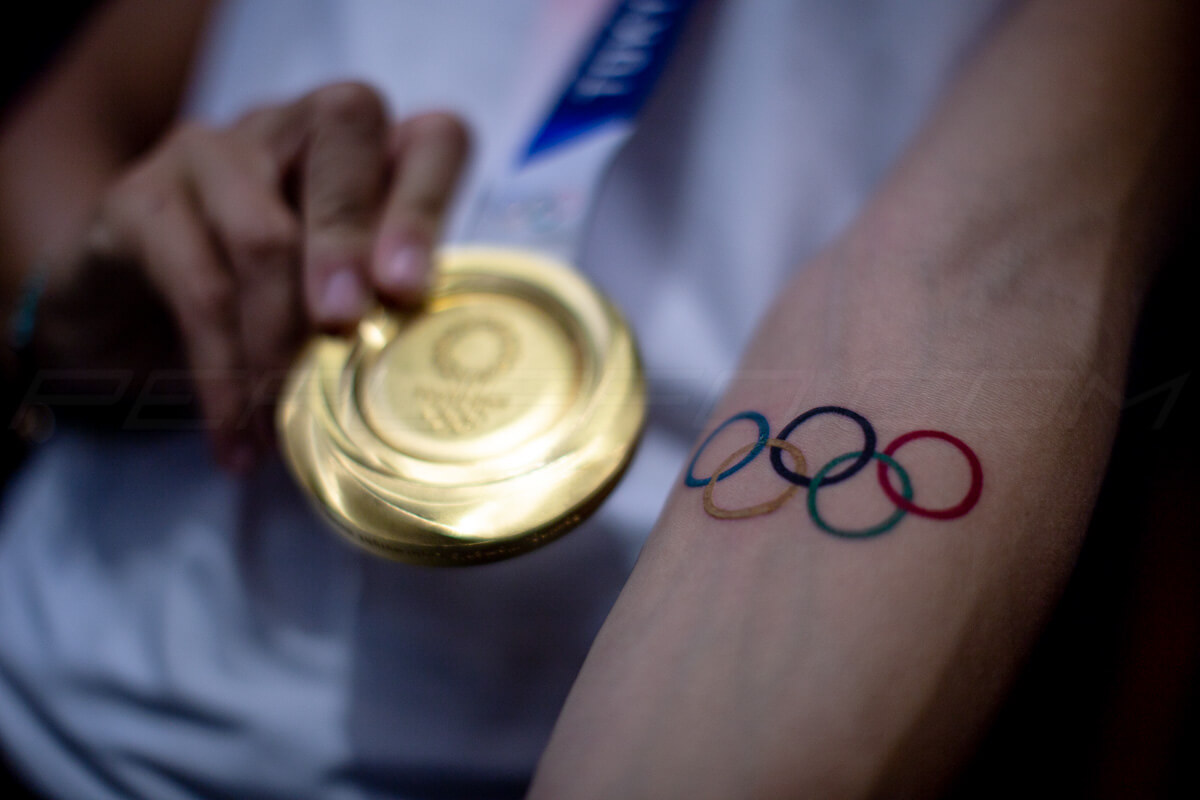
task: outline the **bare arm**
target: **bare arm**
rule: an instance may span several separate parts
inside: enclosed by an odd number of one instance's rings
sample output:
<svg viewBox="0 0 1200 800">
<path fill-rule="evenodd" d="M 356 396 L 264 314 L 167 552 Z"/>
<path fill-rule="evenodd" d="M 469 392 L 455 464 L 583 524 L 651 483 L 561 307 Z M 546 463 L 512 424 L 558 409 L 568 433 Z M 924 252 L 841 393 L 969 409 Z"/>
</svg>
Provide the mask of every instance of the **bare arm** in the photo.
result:
<svg viewBox="0 0 1200 800">
<path fill-rule="evenodd" d="M 532 798 L 928 797 L 945 783 L 976 741 L 1070 573 L 1106 461 L 1117 411 L 1105 393 L 1122 386 L 1128 346 L 1158 245 L 1182 184 L 1193 176 L 1195 4 L 1167 0 L 1033 1 L 1020 5 L 961 76 L 918 141 L 851 230 L 793 279 L 759 331 L 708 430 L 746 411 L 702 446 L 685 483 L 676 489 L 572 691 L 535 778 Z M 874 459 L 846 480 L 814 488 L 811 479 L 836 458 L 848 457 L 824 473 L 835 478 L 854 466 L 869 437 L 854 416 L 818 412 L 786 434 L 808 464 L 801 470 L 791 450 L 768 445 L 738 469 L 759 435 L 758 413 L 774 438 L 805 411 L 833 406 L 855 412 L 911 480 L 913 507 L 946 515 L 907 513 L 876 535 L 848 538 L 891 520 L 899 505 L 884 494 L 881 478 L 904 495 L 897 470 Z M 979 500 L 970 504 L 974 476 L 966 449 L 979 457 Z M 906 432 L 946 431 L 964 446 L 930 436 L 901 440 Z M 810 479 L 789 496 L 788 470 Z"/>
<path fill-rule="evenodd" d="M 34 261 L 69 246 L 80 235 L 104 187 L 116 177 L 122 167 L 159 137 L 174 118 L 201 28 L 211 3 L 206 0 L 118 0 L 103 5 L 64 53 L 58 64 L 27 92 L 0 129 L 0 310 L 9 310 L 24 273 Z"/>
</svg>

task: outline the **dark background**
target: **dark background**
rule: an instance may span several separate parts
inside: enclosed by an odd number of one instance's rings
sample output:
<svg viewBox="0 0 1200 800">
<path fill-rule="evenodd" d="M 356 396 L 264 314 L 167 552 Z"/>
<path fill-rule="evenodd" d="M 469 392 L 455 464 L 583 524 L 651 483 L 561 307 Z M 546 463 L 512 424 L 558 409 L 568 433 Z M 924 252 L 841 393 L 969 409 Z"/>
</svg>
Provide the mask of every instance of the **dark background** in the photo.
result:
<svg viewBox="0 0 1200 800">
<path fill-rule="evenodd" d="M 1095 798 L 1200 798 L 1200 775 L 1195 767 L 1200 747 L 1200 465 L 1200 375 L 1196 374 L 1200 341 L 1189 323 L 1200 295 L 1193 274 L 1200 259 L 1200 203 L 1194 202 L 1160 275 L 1143 318 L 1124 398 L 1121 425 L 1104 488 L 1077 568 L 1061 604 L 973 761 L 950 794 L 951 798 L 1008 798 L 1025 794 Z M 31 22 L 0 26 L 0 51 L 9 54 L 9 65 L 0 71 L 0 123 L 95 5 L 95 0 L 58 0 L 31 11 Z M 22 457 L 23 447 L 8 428 L 14 400 L 11 385 L 0 387 L 0 487 Z M 0 790 L 9 781 L 0 764 Z"/>
</svg>

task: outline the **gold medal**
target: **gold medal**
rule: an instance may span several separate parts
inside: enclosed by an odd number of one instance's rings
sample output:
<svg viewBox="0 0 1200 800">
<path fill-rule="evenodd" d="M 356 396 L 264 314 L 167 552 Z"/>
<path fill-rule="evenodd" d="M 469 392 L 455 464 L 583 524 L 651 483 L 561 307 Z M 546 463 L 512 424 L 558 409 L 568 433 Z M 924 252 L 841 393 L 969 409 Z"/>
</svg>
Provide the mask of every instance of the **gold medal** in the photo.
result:
<svg viewBox="0 0 1200 800">
<path fill-rule="evenodd" d="M 325 336 L 312 340 L 292 368 L 279 405 L 277 421 L 285 457 L 297 478 L 340 532 L 372 553 L 414 563 L 445 565 L 487 562 L 519 554 L 565 533 L 588 516 L 613 487 L 631 458 L 645 416 L 644 382 L 633 338 L 620 314 L 569 266 L 529 250 L 463 246 L 439 252 L 435 280 L 426 307 L 411 315 L 380 309 L 362 321 L 353 339 Z"/>
</svg>

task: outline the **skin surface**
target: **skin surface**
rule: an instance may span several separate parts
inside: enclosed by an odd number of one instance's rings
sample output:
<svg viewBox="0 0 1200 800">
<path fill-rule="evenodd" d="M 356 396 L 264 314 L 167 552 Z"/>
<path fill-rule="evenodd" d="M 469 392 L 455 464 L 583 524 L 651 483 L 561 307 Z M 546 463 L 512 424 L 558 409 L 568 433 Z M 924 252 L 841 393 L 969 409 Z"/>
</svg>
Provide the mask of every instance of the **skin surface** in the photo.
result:
<svg viewBox="0 0 1200 800">
<path fill-rule="evenodd" d="M 234 470 L 248 469 L 271 442 L 270 410 L 258 398 L 263 376 L 281 375 L 301 342 L 315 330 L 350 330 L 375 299 L 394 304 L 418 303 L 423 293 L 431 249 L 468 150 L 463 123 L 448 113 L 431 113 L 399 122 L 389 121 L 383 101 L 371 87 L 351 83 L 322 87 L 287 104 L 253 110 L 228 129 L 170 123 L 207 4 L 121 0 L 105 8 L 61 65 L 17 113 L 0 138 L 1 273 L 2 309 L 12 309 L 27 265 L 40 262 L 48 271 L 46 291 L 39 308 L 35 350 L 39 367 L 57 370 L 136 369 L 140 374 L 182 361 L 188 369 L 219 462 Z"/>
<path fill-rule="evenodd" d="M 708 429 L 746 408 L 766 415 L 772 434 L 805 409 L 837 404 L 870 418 L 882 446 L 910 430 L 937 429 L 958 436 L 978 454 L 986 479 L 979 503 L 960 519 L 908 517 L 887 534 L 852 542 L 818 530 L 806 514 L 803 489 L 776 510 L 750 519 L 715 519 L 704 510 L 701 488 L 676 490 L 572 692 L 532 787 L 533 798 L 927 797 L 946 782 L 983 729 L 1071 570 L 1106 459 L 1117 410 L 1095 386 L 1121 387 L 1129 341 L 1157 246 L 1195 163 L 1190 151 L 1196 4 L 1166 0 L 1032 0 L 1019 5 L 964 71 L 925 131 L 850 231 L 797 273 L 767 316 Z M 346 328 L 374 297 L 402 304 L 420 293 L 432 241 L 467 147 L 460 124 L 443 114 L 394 123 L 367 86 L 337 85 L 252 114 L 225 130 L 171 125 L 206 3 L 115 0 L 0 130 L 0 309 L 12 309 L 29 265 L 41 260 L 51 272 L 35 347 L 40 365 L 190 366 L 220 462 L 245 469 L 265 442 L 247 413 L 250 376 L 279 367 L 309 330 Z M 923 506 L 950 506 L 965 491 L 963 459 L 943 443 L 914 441 L 898 454 Z M 821 492 L 821 514 L 841 527 L 873 525 L 893 511 L 870 470 Z M 829 417 L 808 422 L 787 440 L 804 452 L 809 474 L 863 442 L 855 425 Z M 767 502 L 785 489 L 764 455 L 713 489 L 724 508 Z M 755 436 L 751 425 L 723 430 L 696 464 L 704 476 Z"/>
<path fill-rule="evenodd" d="M 1195 5 L 1168 1 L 1032 2 L 1019 5 L 966 67 L 927 127 L 849 232 L 800 271 L 764 321 L 704 436 L 737 412 L 753 408 L 771 421 L 771 437 L 794 416 L 814 406 L 848 406 L 872 421 L 882 446 L 908 431 L 933 427 L 961 438 L 977 453 L 986 479 L 978 505 L 960 519 L 941 520 L 909 515 L 886 534 L 858 541 L 832 536 L 816 527 L 799 497 L 754 519 L 715 519 L 705 512 L 700 490 L 680 481 L 571 693 L 535 778 L 531 798 L 790 798 L 935 796 L 971 751 L 1070 574 L 1102 475 L 1119 408 L 1097 386 L 1120 395 L 1130 338 L 1163 233 L 1194 170 Z M 923 506 L 952 506 L 968 488 L 964 458 L 943 442 L 912 442 L 897 452 Z M 894 511 L 870 469 L 820 494 L 820 514 L 843 528 L 872 526 Z M 828 415 L 806 423 L 787 439 L 804 453 L 810 475 L 831 459 L 864 446 L 858 426 Z M 739 508 L 769 501 L 785 488 L 764 455 L 713 487 L 722 507 Z M 755 425 L 743 420 L 716 435 L 697 460 L 697 476 L 708 476 L 731 454 L 756 439 Z"/>
</svg>

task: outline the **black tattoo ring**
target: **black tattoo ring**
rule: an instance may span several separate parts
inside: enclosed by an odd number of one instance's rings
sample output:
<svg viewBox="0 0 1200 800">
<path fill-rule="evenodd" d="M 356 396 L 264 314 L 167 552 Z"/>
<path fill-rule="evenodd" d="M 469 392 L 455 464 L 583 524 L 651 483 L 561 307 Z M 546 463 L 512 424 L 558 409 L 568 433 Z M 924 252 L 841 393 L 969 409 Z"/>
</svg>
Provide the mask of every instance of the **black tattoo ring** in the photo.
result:
<svg viewBox="0 0 1200 800">
<path fill-rule="evenodd" d="M 855 475 L 870 463 L 875 454 L 877 439 L 874 429 L 865 417 L 846 408 L 835 406 L 822 406 L 810 410 L 796 417 L 773 438 L 785 441 L 795 429 L 812 417 L 823 414 L 836 414 L 849 418 L 860 426 L 864 435 L 864 444 L 857 458 L 846 468 L 836 474 L 825 476 L 820 486 L 827 486 L 838 483 Z M 810 486 L 811 479 L 788 468 L 783 464 L 781 447 L 770 446 L 770 461 L 777 474 L 789 482 L 806 487 Z"/>
</svg>

